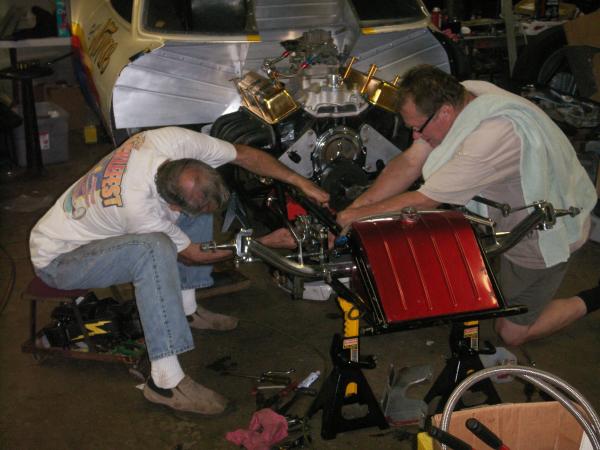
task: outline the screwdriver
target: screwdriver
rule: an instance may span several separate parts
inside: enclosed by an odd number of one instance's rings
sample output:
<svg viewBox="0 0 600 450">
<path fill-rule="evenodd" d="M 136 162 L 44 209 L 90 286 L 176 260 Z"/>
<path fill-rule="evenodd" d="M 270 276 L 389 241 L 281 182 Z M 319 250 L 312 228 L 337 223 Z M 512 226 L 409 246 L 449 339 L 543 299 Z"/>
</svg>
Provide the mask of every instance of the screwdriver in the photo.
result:
<svg viewBox="0 0 600 450">
<path fill-rule="evenodd" d="M 281 375 L 276 375 L 268 373 L 264 373 L 260 375 L 251 375 L 233 372 L 223 372 L 222 374 L 224 375 L 252 379 L 258 382 L 268 382 L 285 385 L 285 386 L 289 385 L 291 381 L 290 377 L 285 376 Z"/>
</svg>

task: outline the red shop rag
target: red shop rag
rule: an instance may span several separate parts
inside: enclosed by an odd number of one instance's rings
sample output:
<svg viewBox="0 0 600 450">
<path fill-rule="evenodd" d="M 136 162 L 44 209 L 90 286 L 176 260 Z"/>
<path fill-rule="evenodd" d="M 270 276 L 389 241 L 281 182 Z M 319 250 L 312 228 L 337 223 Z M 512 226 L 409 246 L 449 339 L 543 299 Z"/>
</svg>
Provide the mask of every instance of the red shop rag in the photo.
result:
<svg viewBox="0 0 600 450">
<path fill-rule="evenodd" d="M 239 446 L 242 445 L 248 450 L 269 450 L 271 446 L 279 442 L 288 436 L 288 425 L 285 417 L 276 413 L 271 409 L 267 408 L 255 412 L 250 421 L 248 429 L 240 429 L 226 433 L 225 439 Z"/>
</svg>

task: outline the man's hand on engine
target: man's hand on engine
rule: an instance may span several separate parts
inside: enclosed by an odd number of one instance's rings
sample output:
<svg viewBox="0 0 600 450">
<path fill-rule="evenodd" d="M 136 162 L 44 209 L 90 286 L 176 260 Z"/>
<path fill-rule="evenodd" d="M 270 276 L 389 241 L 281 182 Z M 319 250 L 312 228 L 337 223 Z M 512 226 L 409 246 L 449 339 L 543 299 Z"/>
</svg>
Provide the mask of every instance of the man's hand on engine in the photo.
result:
<svg viewBox="0 0 600 450">
<path fill-rule="evenodd" d="M 329 194 L 311 181 L 301 176 L 300 175 L 298 180 L 295 184 L 297 188 L 301 189 L 303 193 L 313 201 L 321 206 L 328 206 L 329 198 Z"/>
<path fill-rule="evenodd" d="M 266 152 L 241 144 L 235 144 L 237 156 L 232 163 L 258 175 L 268 177 L 293 185 L 299 189 L 307 196 L 320 205 L 325 206 L 329 199 L 329 195 L 309 180 L 284 165 Z"/>
</svg>

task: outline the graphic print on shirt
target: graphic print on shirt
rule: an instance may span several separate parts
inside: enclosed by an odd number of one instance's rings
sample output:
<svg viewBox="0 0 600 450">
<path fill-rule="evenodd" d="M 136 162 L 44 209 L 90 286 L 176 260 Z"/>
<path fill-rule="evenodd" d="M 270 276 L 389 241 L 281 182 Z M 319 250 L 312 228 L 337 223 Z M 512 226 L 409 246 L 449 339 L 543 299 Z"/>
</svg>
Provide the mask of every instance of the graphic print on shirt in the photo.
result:
<svg viewBox="0 0 600 450">
<path fill-rule="evenodd" d="M 88 208 L 97 204 L 107 208 L 112 206 L 123 207 L 121 183 L 132 151 L 140 148 L 145 141 L 143 132 L 129 139 L 120 147 L 105 157 L 85 175 L 68 191 L 63 204 L 63 210 L 76 220 L 84 217 Z"/>
</svg>

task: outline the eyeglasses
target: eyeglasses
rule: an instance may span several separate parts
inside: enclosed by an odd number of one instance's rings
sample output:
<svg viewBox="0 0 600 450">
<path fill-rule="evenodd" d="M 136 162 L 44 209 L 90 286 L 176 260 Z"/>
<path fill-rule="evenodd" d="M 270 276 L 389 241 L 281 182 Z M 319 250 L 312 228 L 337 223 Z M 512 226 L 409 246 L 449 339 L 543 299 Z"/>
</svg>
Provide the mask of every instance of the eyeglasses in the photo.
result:
<svg viewBox="0 0 600 450">
<path fill-rule="evenodd" d="M 419 128 L 411 127 L 412 131 L 417 133 L 422 134 L 425 129 L 429 124 L 432 119 L 433 119 L 437 112 L 437 110 L 433 112 L 427 119 Z"/>
</svg>

